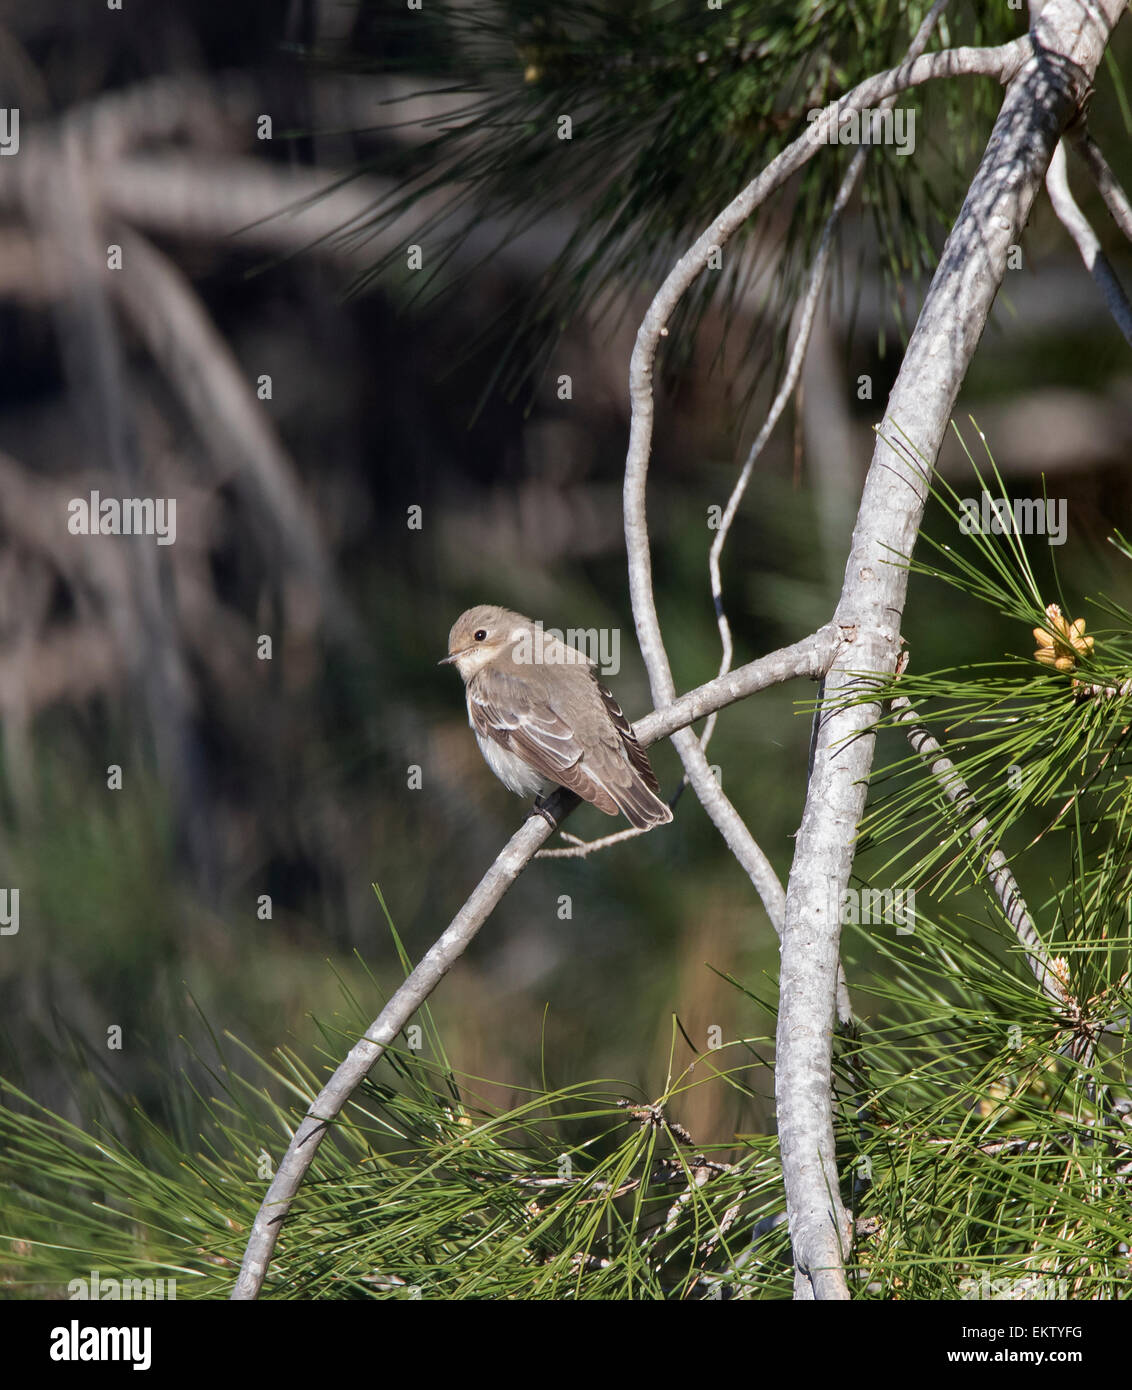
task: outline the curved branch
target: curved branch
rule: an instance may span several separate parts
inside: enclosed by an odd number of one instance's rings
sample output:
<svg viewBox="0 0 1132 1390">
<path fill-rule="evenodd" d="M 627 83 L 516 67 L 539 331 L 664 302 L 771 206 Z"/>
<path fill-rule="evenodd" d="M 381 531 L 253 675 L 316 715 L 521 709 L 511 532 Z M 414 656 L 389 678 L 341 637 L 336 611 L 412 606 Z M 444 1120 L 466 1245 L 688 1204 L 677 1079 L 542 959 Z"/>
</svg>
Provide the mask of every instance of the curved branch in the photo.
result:
<svg viewBox="0 0 1132 1390">
<path fill-rule="evenodd" d="M 1066 164 L 1065 141 L 1060 141 L 1046 175 L 1046 187 L 1055 213 L 1076 244 L 1086 267 L 1097 285 L 1114 320 L 1128 342 L 1132 347 L 1132 307 L 1088 220 L 1076 202 L 1069 187 Z"/>
<path fill-rule="evenodd" d="M 554 829 L 547 817 L 532 814 L 511 838 L 447 928 L 386 1004 L 382 1012 L 332 1075 L 295 1132 L 257 1214 L 230 1299 L 243 1302 L 257 1297 L 289 1209 L 328 1129 L 365 1076 L 467 948 L 487 918 Z M 646 747 L 711 712 L 764 688 L 798 676 L 819 677 L 832 658 L 838 639 L 834 629 L 825 627 L 805 639 L 694 690 L 636 722 L 634 729 L 640 743 Z M 557 825 L 580 803 L 577 797 L 561 788 L 546 801 L 544 810 Z"/>
<path fill-rule="evenodd" d="M 751 446 L 727 503 L 717 532 L 709 552 L 709 574 L 722 651 L 719 675 L 730 669 L 733 650 L 730 626 L 723 604 L 720 561 L 730 530 L 747 487 L 754 467 L 797 385 L 805 359 L 817 306 L 824 288 L 836 225 L 857 184 L 867 158 L 867 150 L 862 148 L 853 156 L 826 222 L 810 274 L 810 282 L 803 300 L 799 324 L 785 373 L 764 422 Z M 699 741 L 705 752 L 714 730 L 716 715 L 712 714 Z"/>
<path fill-rule="evenodd" d="M 749 482 L 752 471 L 798 383 L 805 360 L 817 307 L 824 288 L 837 225 L 860 179 L 870 151 L 867 146 L 858 149 L 848 167 L 823 228 L 818 248 L 811 265 L 809 285 L 803 299 L 797 332 L 786 370 L 764 422 L 752 444 L 724 511 L 719 529 L 709 551 L 709 573 L 722 650 L 720 675 L 729 670 L 733 653 L 730 625 L 723 607 L 720 561 L 728 535 Z M 950 0 L 936 0 L 909 46 L 905 61 L 921 56 L 938 20 Z M 700 741 L 705 753 L 717 719 L 714 713 L 708 720 Z M 895 94 L 880 103 L 880 110 L 892 109 L 896 100 Z"/>
<path fill-rule="evenodd" d="M 647 560 L 646 481 L 654 414 L 651 387 L 653 365 L 660 340 L 679 301 L 707 265 L 710 252 L 724 245 L 749 216 L 817 153 L 838 113 L 871 107 L 900 92 L 939 78 L 960 75 L 992 76 L 1002 82 L 1010 81 L 1033 52 L 1032 40 L 1028 35 L 996 48 L 961 48 L 919 57 L 858 84 L 846 96 L 828 106 L 806 132 L 784 149 L 714 220 L 675 265 L 656 294 L 638 330 L 630 367 L 631 420 L 624 491 L 627 541 L 630 555 L 646 553 L 646 561 L 629 573 L 641 650 L 653 685 L 653 698 L 659 706 L 671 697 L 672 677 L 659 632 L 652 589 L 651 563 Z"/>
<path fill-rule="evenodd" d="M 720 561 L 727 537 L 757 460 L 761 454 L 799 380 L 807 352 L 817 305 L 824 288 L 836 227 L 859 181 L 869 153 L 868 147 L 862 147 L 855 154 L 841 183 L 826 221 L 810 273 L 810 281 L 804 300 L 796 337 L 787 367 L 766 419 L 752 444 L 727 504 L 720 527 L 709 552 L 709 573 L 722 650 L 720 675 L 729 669 L 733 653 L 730 625 L 723 606 Z M 932 32 L 949 0 L 936 0 L 909 45 L 906 62 L 918 58 L 926 47 Z M 852 1017 L 852 1006 L 843 967 L 839 964 L 837 983 L 837 1015 L 842 1024 L 850 1024 Z M 717 720 L 714 713 L 708 720 L 700 741 L 700 749 L 705 754 Z M 895 94 L 880 102 L 880 110 L 890 110 L 897 100 Z"/>
<path fill-rule="evenodd" d="M 1116 179 L 1101 150 L 1085 129 L 1067 132 L 1077 153 L 1091 173 L 1111 215 L 1126 238 L 1132 243 L 1132 204 Z"/>
<path fill-rule="evenodd" d="M 845 97 L 828 105 L 805 133 L 780 153 L 719 215 L 677 263 L 653 299 L 638 332 L 630 366 L 631 423 L 624 488 L 625 531 L 634 619 L 654 701 L 660 709 L 674 697 L 674 684 L 660 629 L 653 593 L 645 498 L 653 419 L 652 369 L 660 339 L 667 331 L 665 325 L 683 294 L 706 266 L 710 254 L 725 244 L 740 226 L 775 191 L 816 153 L 842 112 L 873 106 L 905 89 L 938 77 L 962 73 L 992 75 L 1006 81 L 1030 51 L 1028 40 L 1018 40 L 994 49 L 959 49 L 917 58 L 859 84 Z M 713 775 L 700 741 L 689 731 L 674 735 L 672 740 L 697 796 L 752 882 L 777 932 L 783 920 L 785 894 L 773 867 Z"/>
</svg>

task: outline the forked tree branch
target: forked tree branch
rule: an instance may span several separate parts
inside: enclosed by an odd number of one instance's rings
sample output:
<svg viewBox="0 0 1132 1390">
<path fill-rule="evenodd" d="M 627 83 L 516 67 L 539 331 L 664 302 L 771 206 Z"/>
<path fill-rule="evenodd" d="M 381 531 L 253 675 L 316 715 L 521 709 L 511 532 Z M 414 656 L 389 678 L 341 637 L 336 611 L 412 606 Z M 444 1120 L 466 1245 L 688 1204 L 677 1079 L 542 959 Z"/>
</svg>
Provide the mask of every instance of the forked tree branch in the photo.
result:
<svg viewBox="0 0 1132 1390">
<path fill-rule="evenodd" d="M 646 484 L 653 423 L 652 370 L 659 342 L 680 299 L 706 266 L 710 255 L 722 247 L 759 206 L 813 157 L 844 112 L 874 107 L 901 91 L 938 77 L 965 74 L 991 75 L 1007 81 L 1029 51 L 1025 39 L 993 49 L 957 49 L 911 59 L 854 87 L 847 95 L 826 107 L 805 133 L 785 148 L 718 216 L 677 263 L 653 299 L 638 332 L 630 367 L 631 421 L 623 496 L 631 597 L 637 632 L 655 705 L 662 709 L 674 696 L 674 684 L 661 633 L 653 592 L 646 509 Z M 691 731 L 680 731 L 672 740 L 697 796 L 754 885 L 777 932 L 782 921 L 786 897 L 777 874 L 711 771 L 701 743 Z"/>
<path fill-rule="evenodd" d="M 840 933 L 838 905 L 848 881 L 873 758 L 876 703 L 853 703 L 862 686 L 861 672 L 887 674 L 895 667 L 908 570 L 892 558 L 911 555 L 928 495 L 924 464 L 933 468 L 955 402 L 1003 276 L 1010 247 L 1017 243 L 1062 131 L 1079 110 L 1124 0 L 1103 0 L 1084 6 L 1076 0 L 1049 0 L 1027 38 L 1028 58 L 1012 77 L 982 160 L 943 252 L 888 402 L 865 484 L 835 621 L 857 634 L 854 651 L 837 657 L 826 682 L 827 712 L 821 721 L 788 890 L 777 1034 L 776 1091 L 779 1136 L 799 1298 L 848 1298 L 844 1264 L 853 1229 L 841 1202 L 835 1158 L 831 1081 L 832 1028 Z"/>
<path fill-rule="evenodd" d="M 532 816 L 515 834 L 448 927 L 332 1076 L 294 1135 L 257 1216 L 232 1298 L 251 1299 L 259 1291 L 283 1221 L 322 1139 L 358 1084 L 463 952 L 493 908 L 552 831 L 542 816 Z M 879 621 L 876 599 L 892 585 L 879 586 L 866 602 L 842 603 L 836 621 L 799 644 L 725 675 L 677 700 L 655 617 L 649 568 L 634 567 L 631 578 L 637 628 L 658 708 L 635 726 L 642 745 L 671 734 L 699 752 L 699 743 L 686 727 L 715 709 L 773 683 L 802 674 L 818 679 L 831 665 L 842 675 L 852 663 L 842 657 L 843 643 L 868 633 L 861 654 L 872 658 L 869 669 L 886 669 L 881 655 L 895 610 L 883 609 L 885 622 Z M 1029 36 L 996 49 L 961 49 L 920 58 L 860 84 L 840 103 L 840 111 L 873 107 L 895 93 L 933 78 L 967 73 L 989 75 L 1011 84 L 1003 111 L 1010 107 L 1016 123 L 1006 144 L 1011 158 L 1017 160 L 1020 128 L 1026 176 L 1004 193 L 1013 214 L 994 235 L 996 253 L 1000 230 L 1017 231 L 1040 178 L 1059 130 L 1073 109 L 1073 86 L 1056 60 L 1041 53 Z M 715 221 L 678 264 L 653 303 L 638 335 L 631 376 L 634 411 L 626 473 L 626 525 L 631 554 L 647 553 L 644 489 L 652 424 L 651 374 L 657 343 L 678 300 L 703 267 L 710 247 L 723 244 L 741 223 L 813 155 L 838 113 L 828 107 L 808 133 L 782 153 Z M 818 1295 L 836 1296 L 845 1283 L 840 1267 L 842 1222 L 831 1148 L 818 1154 L 822 1208 L 816 1226 L 805 1169 L 811 1153 L 792 1156 L 786 1191 L 797 1263 Z M 826 930 L 819 946 L 818 970 L 801 993 L 802 1013 L 794 1022 L 804 1032 L 811 1030 L 813 1017 L 831 1016 L 837 968 L 837 934 Z M 789 1053 L 811 1073 L 798 1078 L 801 1085 L 824 1087 L 824 1096 L 802 1098 L 809 1107 L 829 1117 L 829 1038 L 826 1030 L 823 1068 L 813 1069 L 813 1048 L 793 1049 L 779 1017 L 779 1104 L 782 1112 L 783 1057 Z M 1090 24 L 1076 43 L 1062 38 L 1056 23 L 1046 26 L 1056 46 L 1091 73 L 1115 16 L 1105 12 L 1103 24 Z M 831 792 L 824 762 L 839 740 L 820 742 L 802 833 L 820 850 L 824 826 L 813 820 L 813 800 L 820 782 L 825 795 Z M 792 916 L 788 901 L 783 950 L 783 1001 L 792 996 L 788 960 L 797 971 L 798 903 Z M 692 779 L 698 793 L 725 821 L 728 804 L 708 771 L 704 786 L 701 767 Z M 871 529 L 859 524 L 853 557 L 881 567 Z M 546 803 L 550 815 L 560 821 L 578 802 L 570 793 L 558 792 Z M 844 846 L 847 857 L 856 818 L 844 825 L 838 817 L 834 849 Z M 835 1231 L 832 1261 L 819 1268 L 827 1243 L 822 1220 Z M 997 278 L 968 339 L 973 352 Z M 1052 0 L 1049 8 L 1064 25 L 1067 0 Z M 912 535 L 920 517 L 915 506 L 907 507 Z M 791 1137 L 804 1148 L 809 1137 L 802 1126 Z M 861 739 L 867 748 L 862 771 L 867 776 L 872 741 Z M 1030 150 L 1025 137 L 1036 127 L 1039 137 Z M 1022 110 L 1022 100 L 1037 105 L 1032 117 Z M 750 836 L 737 816 L 736 834 Z M 911 492 L 922 508 L 922 495 L 913 487 Z M 1102 30 L 1096 55 L 1094 30 Z M 1115 11 L 1118 0 L 1102 0 Z M 800 845 L 794 868 L 804 859 Z M 823 874 L 822 888 L 835 876 Z M 876 456 L 869 480 L 878 473 Z M 974 187 L 964 213 L 976 197 Z M 878 528 L 888 540 L 891 529 Z"/>
<path fill-rule="evenodd" d="M 627 542 L 630 554 L 646 557 L 629 570 L 641 650 L 651 679 L 656 671 L 653 694 L 659 706 L 671 686 L 671 675 L 656 619 L 648 545 L 645 491 L 653 424 L 652 371 L 659 342 L 682 297 L 705 269 L 712 252 L 725 245 L 738 228 L 817 153 L 841 113 L 873 107 L 894 95 L 934 79 L 959 75 L 982 75 L 1007 83 L 1031 54 L 1032 46 L 1028 36 L 997 48 L 963 48 L 921 56 L 863 82 L 826 109 L 804 134 L 790 144 L 724 209 L 678 261 L 655 296 L 638 331 L 630 369 L 632 414 L 624 488 Z"/>
<path fill-rule="evenodd" d="M 328 1130 L 366 1075 L 470 944 L 489 915 L 554 829 L 545 817 L 533 813 L 515 833 L 444 932 L 389 1000 L 382 1012 L 334 1072 L 294 1134 L 258 1211 L 231 1297 L 235 1301 L 253 1300 L 259 1293 L 282 1226 L 296 1194 Z M 833 658 L 839 639 L 836 630 L 827 626 L 802 640 L 693 690 L 636 722 L 634 728 L 641 745 L 646 747 L 717 710 L 762 689 L 800 676 L 818 680 Z M 545 810 L 559 824 L 579 803 L 578 797 L 560 788 L 545 804 Z"/>
<path fill-rule="evenodd" d="M 840 651 L 826 680 L 827 712 L 818 723 L 812 772 L 789 885 L 782 956 L 776 1072 L 779 1134 L 796 1271 L 795 1290 L 799 1298 L 848 1298 L 843 1262 L 852 1238 L 834 1159 L 831 1058 L 840 930 L 837 904 L 848 879 L 871 766 L 876 704 L 855 704 L 850 696 L 861 687 L 854 670 L 884 674 L 894 669 L 907 574 L 891 557 L 910 555 L 927 497 L 920 457 L 934 464 L 950 412 L 1004 273 L 1008 248 L 1018 239 L 1061 131 L 1077 111 L 1123 3 L 1106 0 L 1086 13 L 1070 0 L 1052 0 L 1027 37 L 999 50 L 960 50 L 910 62 L 857 88 L 840 106 L 870 107 L 917 80 L 949 71 L 995 71 L 1008 86 L 991 141 L 948 241 L 893 391 L 869 472 L 835 622 L 855 648 Z M 707 264 L 709 255 L 811 155 L 805 137 L 782 152 L 718 217 L 677 263 L 654 299 L 638 333 L 630 373 L 632 420 L 626 469 L 625 506 L 631 589 L 638 634 L 658 707 L 671 698 L 672 678 L 657 618 L 649 557 L 645 494 L 653 421 L 652 376 L 657 348 L 679 300 Z M 902 435 L 912 443 L 906 475 L 893 467 L 889 440 Z M 696 745 L 686 762 L 690 777 L 702 752 Z"/>
<path fill-rule="evenodd" d="M 652 373 L 657 349 L 672 313 L 715 249 L 722 246 L 758 207 L 813 156 L 842 111 L 873 107 L 904 89 L 939 76 L 981 72 L 1008 81 L 1032 51 L 1027 39 L 993 50 L 958 50 L 912 59 L 896 69 L 859 84 L 846 97 L 826 108 L 807 133 L 787 147 L 723 210 L 674 267 L 653 300 L 639 329 L 630 367 L 631 423 L 624 490 L 625 529 L 634 617 L 655 703 L 660 709 L 674 697 L 674 684 L 660 629 L 653 592 L 646 508 L 646 485 L 653 424 Z M 698 796 L 752 880 L 773 922 L 780 920 L 784 905 L 777 876 L 712 774 L 699 741 L 689 731 L 672 739 Z M 839 1209 L 835 1168 L 831 1161 L 820 1177 L 827 1187 L 832 1173 L 832 1204 Z M 839 969 L 836 941 L 829 989 L 833 1001 Z M 840 1269 L 840 1235 L 831 1277 L 845 1288 Z M 827 1093 L 825 1104 L 832 1137 L 832 1117 Z M 824 1085 L 828 1094 L 828 1055 Z"/>
</svg>

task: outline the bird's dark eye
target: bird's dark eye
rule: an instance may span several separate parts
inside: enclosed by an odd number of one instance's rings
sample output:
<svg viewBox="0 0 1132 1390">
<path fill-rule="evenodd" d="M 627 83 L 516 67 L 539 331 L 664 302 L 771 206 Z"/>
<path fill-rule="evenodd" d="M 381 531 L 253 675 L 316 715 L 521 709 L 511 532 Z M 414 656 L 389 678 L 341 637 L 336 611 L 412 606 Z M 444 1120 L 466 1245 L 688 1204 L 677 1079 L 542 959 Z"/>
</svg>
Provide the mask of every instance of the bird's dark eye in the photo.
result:
<svg viewBox="0 0 1132 1390">
<path fill-rule="evenodd" d="M 484 629 L 478 629 L 473 635 L 475 641 L 480 642 L 484 641 L 487 636 L 487 631 Z"/>
</svg>

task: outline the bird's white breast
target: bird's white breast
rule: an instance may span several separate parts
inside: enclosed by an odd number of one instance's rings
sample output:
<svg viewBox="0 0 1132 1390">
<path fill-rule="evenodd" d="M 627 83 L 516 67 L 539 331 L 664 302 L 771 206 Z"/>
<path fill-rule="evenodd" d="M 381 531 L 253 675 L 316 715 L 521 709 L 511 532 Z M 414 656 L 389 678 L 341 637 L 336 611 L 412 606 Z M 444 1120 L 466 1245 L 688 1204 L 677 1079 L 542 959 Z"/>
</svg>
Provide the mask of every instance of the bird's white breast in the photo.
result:
<svg viewBox="0 0 1132 1390">
<path fill-rule="evenodd" d="M 482 754 L 490 769 L 509 790 L 524 797 L 547 793 L 555 784 L 546 780 L 515 753 L 505 749 L 493 740 L 476 733 L 476 739 Z"/>
</svg>

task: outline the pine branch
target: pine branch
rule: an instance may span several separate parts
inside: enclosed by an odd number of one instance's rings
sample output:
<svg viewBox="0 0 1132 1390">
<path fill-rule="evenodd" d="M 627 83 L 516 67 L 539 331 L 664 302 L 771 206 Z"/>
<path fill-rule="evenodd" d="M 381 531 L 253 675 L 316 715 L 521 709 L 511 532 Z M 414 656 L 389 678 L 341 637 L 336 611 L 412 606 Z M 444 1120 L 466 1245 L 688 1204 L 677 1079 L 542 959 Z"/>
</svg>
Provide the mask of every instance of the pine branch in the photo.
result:
<svg viewBox="0 0 1132 1390">
<path fill-rule="evenodd" d="M 329 1127 L 372 1068 L 470 944 L 495 907 L 555 828 L 581 802 L 573 794 L 561 789 L 544 804 L 545 815 L 532 814 L 508 842 L 450 924 L 395 993 L 362 1038 L 355 1045 L 316 1098 L 294 1134 L 257 1214 L 231 1298 L 236 1301 L 253 1300 L 260 1290 L 284 1220 Z M 833 630 L 825 627 L 805 639 L 694 690 L 636 722 L 633 729 L 644 748 L 712 712 L 767 687 L 799 676 L 818 677 L 831 659 L 838 640 Z"/>
</svg>

